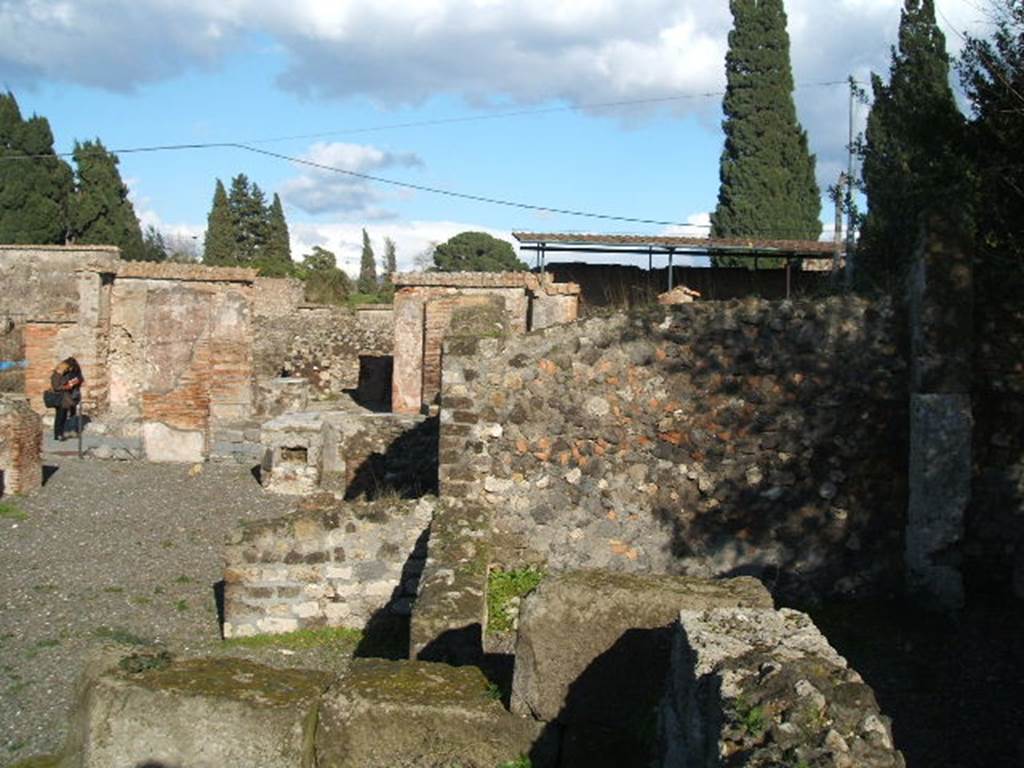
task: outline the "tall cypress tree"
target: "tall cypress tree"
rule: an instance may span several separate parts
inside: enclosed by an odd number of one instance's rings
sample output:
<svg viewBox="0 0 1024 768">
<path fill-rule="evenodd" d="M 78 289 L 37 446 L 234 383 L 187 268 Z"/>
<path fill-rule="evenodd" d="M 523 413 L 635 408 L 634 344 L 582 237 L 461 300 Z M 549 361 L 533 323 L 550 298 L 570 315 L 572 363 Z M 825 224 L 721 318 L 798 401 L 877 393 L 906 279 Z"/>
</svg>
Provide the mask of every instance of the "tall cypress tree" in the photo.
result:
<svg viewBox="0 0 1024 768">
<path fill-rule="evenodd" d="M 118 170 L 118 158 L 98 140 L 94 142 L 76 143 L 73 153 L 76 169 L 76 188 L 70 205 L 70 236 L 76 243 L 119 246 L 123 259 L 136 261 L 145 258 L 141 228 L 128 194 L 128 188 L 123 182 Z"/>
<path fill-rule="evenodd" d="M 360 293 L 368 294 L 372 294 L 376 293 L 378 289 L 375 258 L 371 242 L 365 227 L 362 231 L 363 242 L 359 277 L 357 284 L 357 288 Z"/>
<path fill-rule="evenodd" d="M 211 210 L 208 216 L 208 221 L 205 236 L 203 262 L 208 265 L 230 265 L 236 263 L 235 252 L 235 239 L 232 213 L 228 197 L 223 183 L 218 179 L 216 183 Z"/>
<path fill-rule="evenodd" d="M 725 144 L 720 170 L 721 182 L 717 207 L 711 218 L 713 237 L 753 237 L 783 239 L 817 239 L 821 233 L 820 212 L 820 192 L 815 179 L 815 157 L 809 153 L 807 138 L 798 121 L 795 108 L 787 20 L 782 0 L 729 0 L 735 26 L 729 36 L 729 49 L 726 59 L 727 87 L 723 103 Z M 753 266 L 748 262 L 725 257 L 716 259 L 716 264 Z"/>
<path fill-rule="evenodd" d="M 387 284 L 391 285 L 392 276 L 397 270 L 397 251 L 395 242 L 389 237 L 385 237 L 384 272 L 385 270 L 384 280 Z"/>
<path fill-rule="evenodd" d="M 39 115 L 23 121 L 15 96 L 9 92 L 0 96 L 0 158 L 5 158 L 0 164 L 0 243 L 25 244 L 63 244 L 66 240 L 68 225 L 68 205 L 73 183 L 71 168 L 56 156 L 53 149 L 53 136 L 47 120 Z"/>
<path fill-rule="evenodd" d="M 267 227 L 268 237 L 265 249 L 265 259 L 269 261 L 287 266 L 291 263 L 290 239 L 289 232 L 282 205 L 279 195 L 275 193 L 268 214 L 268 222 Z"/>
<path fill-rule="evenodd" d="M 978 291 L 1024 295 L 1024 168 L 1019 158 L 1024 143 L 1024 56 L 1024 3 L 1019 0 L 1000 0 L 998 20 L 989 40 L 969 38 L 960 65 L 961 81 L 972 106 L 972 119 L 968 128 L 969 146 L 977 183 L 975 195 L 978 256 L 976 271 Z"/>
<path fill-rule="evenodd" d="M 957 108 L 949 81 L 949 58 L 945 49 L 945 37 L 936 25 L 934 0 L 905 0 L 901 16 L 898 47 L 893 49 L 889 84 L 885 84 L 879 76 L 872 75 L 874 101 L 868 120 L 862 152 L 864 189 L 869 203 L 856 258 L 859 281 L 896 289 L 904 273 L 917 240 L 920 215 L 933 203 L 961 199 L 964 193 L 965 171 L 962 160 L 963 120 Z"/>
</svg>

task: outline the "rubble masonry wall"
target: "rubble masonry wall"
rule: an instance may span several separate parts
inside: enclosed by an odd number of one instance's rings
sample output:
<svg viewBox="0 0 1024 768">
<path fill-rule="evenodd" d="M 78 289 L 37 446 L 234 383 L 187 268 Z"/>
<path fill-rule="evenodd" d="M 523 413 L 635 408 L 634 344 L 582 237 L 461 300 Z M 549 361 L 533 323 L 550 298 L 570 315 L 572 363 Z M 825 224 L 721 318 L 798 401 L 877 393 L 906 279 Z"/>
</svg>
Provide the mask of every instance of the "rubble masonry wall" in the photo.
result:
<svg viewBox="0 0 1024 768">
<path fill-rule="evenodd" d="M 480 340 L 474 355 L 446 355 L 441 413 L 440 480 L 443 499 L 482 499 L 495 510 L 496 546 L 524 562 L 540 558 L 556 569 L 591 568 L 707 576 L 753 574 L 785 593 L 855 593 L 901 579 L 901 533 L 906 512 L 907 372 L 898 342 L 900 325 L 890 305 L 850 297 L 819 301 L 697 303 L 635 315 L 590 320 L 519 337 Z"/>
</svg>

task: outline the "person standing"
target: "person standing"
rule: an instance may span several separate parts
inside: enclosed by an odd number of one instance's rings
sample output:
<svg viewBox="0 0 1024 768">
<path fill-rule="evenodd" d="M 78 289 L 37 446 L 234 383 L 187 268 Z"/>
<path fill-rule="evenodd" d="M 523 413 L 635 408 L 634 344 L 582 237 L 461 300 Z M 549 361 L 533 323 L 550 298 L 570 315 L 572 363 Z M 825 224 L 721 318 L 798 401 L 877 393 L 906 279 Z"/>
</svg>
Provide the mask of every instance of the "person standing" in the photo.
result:
<svg viewBox="0 0 1024 768">
<path fill-rule="evenodd" d="M 60 441 L 64 440 L 64 431 L 69 417 L 74 415 L 81 398 L 81 385 L 85 382 L 78 361 L 73 357 L 69 357 L 58 364 L 52 372 L 50 391 L 47 398 L 47 405 L 55 408 L 54 427 L 54 439 Z"/>
</svg>

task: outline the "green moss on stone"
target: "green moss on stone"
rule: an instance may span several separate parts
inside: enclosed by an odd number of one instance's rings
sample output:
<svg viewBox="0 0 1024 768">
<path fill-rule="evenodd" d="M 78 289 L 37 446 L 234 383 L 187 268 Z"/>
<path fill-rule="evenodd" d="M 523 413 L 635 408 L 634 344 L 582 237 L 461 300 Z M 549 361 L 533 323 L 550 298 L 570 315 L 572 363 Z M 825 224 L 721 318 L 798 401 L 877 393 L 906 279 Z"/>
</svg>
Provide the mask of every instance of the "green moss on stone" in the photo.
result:
<svg viewBox="0 0 1024 768">
<path fill-rule="evenodd" d="M 304 650 L 318 648 L 334 649 L 347 652 L 351 651 L 363 638 L 363 632 L 359 630 L 339 627 L 330 627 L 326 628 L 299 630 L 292 633 L 259 635 L 248 637 L 226 639 L 223 647 L 232 648 L 265 649 L 270 648 L 292 650 Z"/>
<path fill-rule="evenodd" d="M 60 768 L 61 761 L 61 757 L 57 755 L 39 755 L 27 758 L 11 765 L 10 768 Z"/>
<path fill-rule="evenodd" d="M 529 567 L 507 571 L 497 570 L 490 572 L 488 580 L 488 633 L 497 633 L 513 631 L 514 619 L 511 608 L 514 600 L 525 596 L 534 590 L 540 584 L 544 574 L 540 569 Z"/>
<path fill-rule="evenodd" d="M 123 672 L 115 673 L 135 684 L 154 690 L 170 690 L 198 696 L 207 696 L 237 700 L 268 706 L 282 706 L 294 704 L 318 696 L 332 682 L 332 675 L 312 670 L 275 669 L 241 659 L 223 658 L 205 658 L 177 662 L 163 669 L 134 674 Z"/>
<path fill-rule="evenodd" d="M 501 704 L 491 696 L 488 681 L 477 667 L 454 667 L 443 664 L 404 660 L 359 659 L 354 661 L 340 686 L 346 695 L 357 696 L 368 700 L 402 705 L 449 706 L 502 710 Z"/>
</svg>

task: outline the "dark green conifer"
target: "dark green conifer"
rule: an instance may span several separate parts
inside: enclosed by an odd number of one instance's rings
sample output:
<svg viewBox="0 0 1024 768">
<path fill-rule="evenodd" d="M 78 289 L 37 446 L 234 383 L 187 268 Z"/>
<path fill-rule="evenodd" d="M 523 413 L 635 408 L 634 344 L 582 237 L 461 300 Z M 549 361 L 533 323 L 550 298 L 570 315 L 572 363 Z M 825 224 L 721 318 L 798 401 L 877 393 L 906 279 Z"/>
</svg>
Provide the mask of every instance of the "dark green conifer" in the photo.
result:
<svg viewBox="0 0 1024 768">
<path fill-rule="evenodd" d="M 862 148 L 864 189 L 869 207 L 861 232 L 856 264 L 859 283 L 894 291 L 899 287 L 918 238 L 921 214 L 932 204 L 959 199 L 964 194 L 964 169 L 962 161 L 963 120 L 957 108 L 949 81 L 949 58 L 945 49 L 945 37 L 936 24 L 934 0 L 905 0 L 901 16 L 898 46 L 893 49 L 889 83 L 872 74 L 873 103 Z"/>
<path fill-rule="evenodd" d="M 121 179 L 118 169 L 118 158 L 98 140 L 80 144 L 76 142 L 73 153 L 76 169 L 76 187 L 70 206 L 70 238 L 79 244 L 114 245 L 119 246 L 122 259 L 133 261 L 142 260 L 145 256 L 141 228 L 128 194 L 128 189 Z"/>
<path fill-rule="evenodd" d="M 371 242 L 365 227 L 362 231 L 363 242 L 359 277 L 357 283 L 358 292 L 365 294 L 374 294 L 378 291 L 375 257 Z"/>
<path fill-rule="evenodd" d="M 976 181 L 975 201 L 978 254 L 976 265 L 977 290 L 990 302 L 992 294 L 1004 294 L 1011 290 L 1017 296 L 1024 295 L 1024 166 L 1021 162 L 1021 149 L 1024 143 L 1024 0 L 1000 0 L 992 6 L 996 13 L 996 25 L 989 40 L 974 38 L 968 40 L 960 65 L 961 80 L 972 107 L 972 119 L 968 128 L 968 145 Z"/>
<path fill-rule="evenodd" d="M 723 103 L 725 143 L 720 170 L 721 182 L 717 207 L 712 216 L 712 236 L 725 238 L 816 239 L 820 236 L 820 192 L 815 179 L 815 157 L 809 153 L 807 138 L 798 121 L 792 94 L 793 88 L 787 20 L 782 0 L 729 0 L 735 26 L 729 36 L 729 49 L 726 59 L 727 87 Z M 718 258 L 715 263 L 751 266 L 749 261 Z"/>
<path fill-rule="evenodd" d="M 264 259 L 270 261 L 287 265 L 291 264 L 290 240 L 288 227 L 279 195 L 275 193 L 267 217 L 267 227 L 268 237 L 265 249 Z"/>
<path fill-rule="evenodd" d="M 397 251 L 395 242 L 389 237 L 385 237 L 384 243 L 385 243 L 384 267 L 385 273 L 384 280 L 390 284 L 392 275 L 397 271 Z"/>
<path fill-rule="evenodd" d="M 160 262 L 168 260 L 168 248 L 163 234 L 152 225 L 149 225 L 143 234 L 142 250 L 143 250 L 142 261 Z"/>
<path fill-rule="evenodd" d="M 227 194 L 222 182 L 218 179 L 216 183 L 211 210 L 208 216 L 208 221 L 205 236 L 203 262 L 208 265 L 219 266 L 236 264 L 234 226 L 231 208 Z"/>
<path fill-rule="evenodd" d="M 53 148 L 53 138 L 47 119 L 37 116 L 24 121 L 14 95 L 9 92 L 0 94 L 0 163 L 0 243 L 25 244 L 63 244 L 67 239 L 69 198 L 72 192 L 73 176 L 68 164 L 56 157 Z"/>
</svg>

